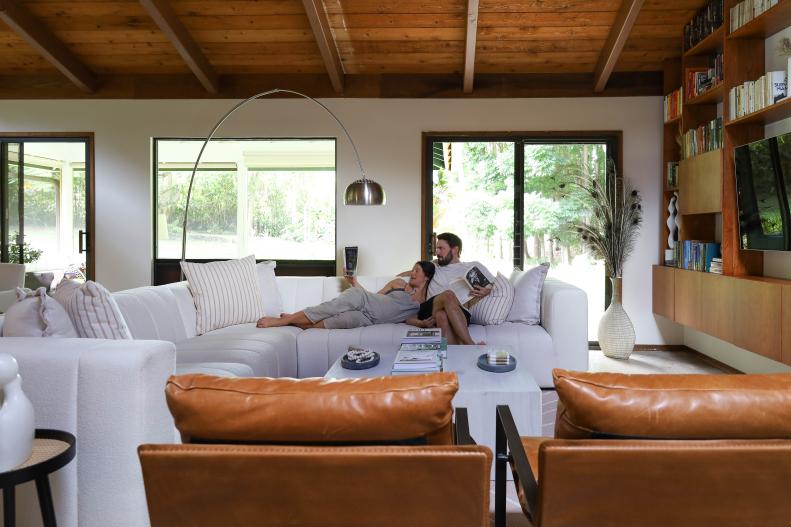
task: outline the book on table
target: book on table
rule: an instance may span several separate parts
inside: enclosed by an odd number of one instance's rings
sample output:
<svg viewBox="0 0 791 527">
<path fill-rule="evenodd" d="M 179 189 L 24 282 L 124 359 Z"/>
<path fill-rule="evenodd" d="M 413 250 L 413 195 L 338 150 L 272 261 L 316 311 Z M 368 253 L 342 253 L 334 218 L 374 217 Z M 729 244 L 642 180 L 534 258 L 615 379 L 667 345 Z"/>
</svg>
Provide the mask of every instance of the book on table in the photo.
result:
<svg viewBox="0 0 791 527">
<path fill-rule="evenodd" d="M 442 344 L 442 333 L 440 328 L 416 328 L 408 330 L 405 336 L 401 340 L 401 344 Z"/>
<path fill-rule="evenodd" d="M 400 349 L 397 354 L 392 367 L 392 373 L 396 374 L 401 373 L 429 373 L 441 371 L 441 360 L 439 354 L 439 350 L 434 349 L 422 350 L 408 350 Z"/>
</svg>

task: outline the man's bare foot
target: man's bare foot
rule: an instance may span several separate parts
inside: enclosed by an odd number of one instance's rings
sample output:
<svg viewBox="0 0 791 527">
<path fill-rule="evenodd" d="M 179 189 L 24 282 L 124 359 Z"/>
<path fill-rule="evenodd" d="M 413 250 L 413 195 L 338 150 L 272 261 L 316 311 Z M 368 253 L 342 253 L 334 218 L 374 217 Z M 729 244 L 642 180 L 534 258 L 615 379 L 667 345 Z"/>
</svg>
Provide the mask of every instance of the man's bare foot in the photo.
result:
<svg viewBox="0 0 791 527">
<path fill-rule="evenodd" d="M 288 325 L 288 321 L 285 317 L 281 316 L 282 317 L 262 317 L 256 322 L 256 327 L 260 328 L 277 327 Z"/>
<path fill-rule="evenodd" d="M 486 342 L 484 341 L 479 341 L 481 342 L 477 342 L 476 345 L 486 345 Z"/>
</svg>

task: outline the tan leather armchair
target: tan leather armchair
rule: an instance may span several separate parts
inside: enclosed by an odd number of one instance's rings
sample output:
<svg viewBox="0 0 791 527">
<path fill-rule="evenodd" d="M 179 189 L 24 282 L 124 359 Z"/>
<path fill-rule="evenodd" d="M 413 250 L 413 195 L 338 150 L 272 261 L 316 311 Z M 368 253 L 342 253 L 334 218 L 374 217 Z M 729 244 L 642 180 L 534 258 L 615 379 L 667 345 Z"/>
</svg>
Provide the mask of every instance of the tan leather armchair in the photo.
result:
<svg viewBox="0 0 791 527">
<path fill-rule="evenodd" d="M 202 375 L 173 376 L 166 386 L 167 401 L 185 445 L 140 445 L 139 451 L 152 527 L 278 525 L 301 526 L 379 526 L 428 525 L 489 526 L 489 481 L 492 458 L 490 449 L 472 443 L 466 426 L 466 412 L 458 408 L 454 427 L 451 401 L 459 386 L 455 373 L 340 380 L 310 379 L 227 378 Z"/>
<path fill-rule="evenodd" d="M 495 500 L 495 526 L 505 526 L 505 469 L 510 461 L 522 509 L 535 527 L 606 526 L 674 527 L 787 526 L 791 521 L 791 375 L 631 375 L 553 371 L 559 402 L 554 439 L 520 437 L 507 406 L 498 406 Z"/>
</svg>

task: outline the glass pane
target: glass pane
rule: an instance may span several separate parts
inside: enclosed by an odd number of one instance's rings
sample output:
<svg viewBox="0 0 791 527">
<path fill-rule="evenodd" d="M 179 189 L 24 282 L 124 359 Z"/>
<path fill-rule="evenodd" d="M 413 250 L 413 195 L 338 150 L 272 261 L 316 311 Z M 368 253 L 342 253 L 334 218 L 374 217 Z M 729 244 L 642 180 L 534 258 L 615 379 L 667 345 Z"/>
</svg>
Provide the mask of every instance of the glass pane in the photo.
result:
<svg viewBox="0 0 791 527">
<path fill-rule="evenodd" d="M 449 143 L 434 143 L 433 184 L 433 231 L 437 233 L 450 232 L 457 234 L 463 241 L 463 261 L 479 261 L 494 273 L 501 272 L 508 276 L 513 269 L 514 181 L 514 144 L 506 142 L 453 142 Z M 440 153 L 436 145 L 441 145 Z"/>
<path fill-rule="evenodd" d="M 578 200 L 568 199 L 569 192 L 573 192 L 572 182 L 576 176 L 604 176 L 606 164 L 606 146 L 602 144 L 534 144 L 525 146 L 524 224 L 525 234 L 524 255 L 525 267 L 548 261 L 551 265 L 548 275 L 572 284 L 586 291 L 588 298 L 589 338 L 596 340 L 599 321 L 605 309 L 605 270 L 603 261 L 594 257 L 576 234 L 568 229 L 568 224 L 588 214 Z"/>
<path fill-rule="evenodd" d="M 79 254 L 79 230 L 85 230 L 86 189 L 85 184 L 85 142 L 28 142 L 24 143 L 23 173 L 24 243 L 23 258 L 27 271 L 53 273 L 56 284 L 65 274 L 73 278 L 85 280 L 86 253 Z"/>
<path fill-rule="evenodd" d="M 335 260 L 335 140 L 242 140 L 224 139 L 210 142 L 201 158 L 201 166 L 195 178 L 188 219 L 187 257 L 192 258 L 233 258 L 254 254 L 260 259 Z M 157 258 L 180 258 L 184 206 L 191 172 L 203 140 L 157 140 Z"/>
<path fill-rule="evenodd" d="M 5 207 L 6 207 L 8 220 L 6 229 L 6 234 L 8 242 L 9 258 L 8 262 L 18 262 L 18 248 L 13 247 L 18 243 L 18 238 L 20 230 L 19 189 L 19 181 L 18 177 L 19 169 L 19 158 L 20 144 L 16 143 L 9 143 L 8 148 L 7 171 L 7 194 Z"/>
</svg>

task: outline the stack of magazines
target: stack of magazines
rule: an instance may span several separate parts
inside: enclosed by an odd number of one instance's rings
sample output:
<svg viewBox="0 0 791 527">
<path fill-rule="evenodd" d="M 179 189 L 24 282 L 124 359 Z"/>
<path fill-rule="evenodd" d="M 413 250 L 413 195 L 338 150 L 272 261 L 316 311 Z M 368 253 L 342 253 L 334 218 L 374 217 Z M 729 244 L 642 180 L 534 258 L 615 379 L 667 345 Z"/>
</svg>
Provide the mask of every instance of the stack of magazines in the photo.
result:
<svg viewBox="0 0 791 527">
<path fill-rule="evenodd" d="M 440 329 L 429 328 L 409 330 L 404 338 L 402 338 L 400 347 L 393 364 L 392 374 L 400 374 L 430 373 L 442 371 L 442 353 L 445 348 Z"/>
</svg>

